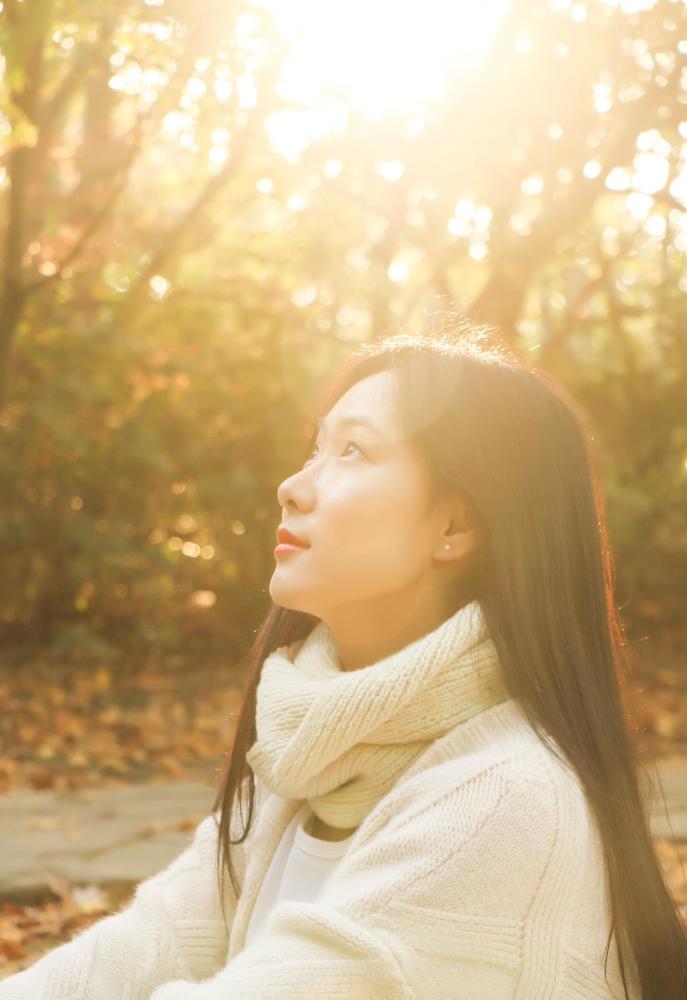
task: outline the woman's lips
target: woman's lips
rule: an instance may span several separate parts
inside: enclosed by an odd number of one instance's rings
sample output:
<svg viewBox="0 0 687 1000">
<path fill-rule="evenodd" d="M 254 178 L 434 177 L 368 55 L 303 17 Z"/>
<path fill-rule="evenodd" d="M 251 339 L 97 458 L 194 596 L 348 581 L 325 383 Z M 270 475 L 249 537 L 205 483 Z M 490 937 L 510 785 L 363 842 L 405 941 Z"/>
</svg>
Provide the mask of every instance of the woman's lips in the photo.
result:
<svg viewBox="0 0 687 1000">
<path fill-rule="evenodd" d="M 306 550 L 310 546 L 299 545 L 281 542 L 274 548 L 274 555 L 291 552 Z"/>
<path fill-rule="evenodd" d="M 276 539 L 278 544 L 291 545 L 302 547 L 308 547 L 308 543 L 306 543 L 297 535 L 292 532 L 283 524 L 279 524 L 276 530 Z"/>
</svg>

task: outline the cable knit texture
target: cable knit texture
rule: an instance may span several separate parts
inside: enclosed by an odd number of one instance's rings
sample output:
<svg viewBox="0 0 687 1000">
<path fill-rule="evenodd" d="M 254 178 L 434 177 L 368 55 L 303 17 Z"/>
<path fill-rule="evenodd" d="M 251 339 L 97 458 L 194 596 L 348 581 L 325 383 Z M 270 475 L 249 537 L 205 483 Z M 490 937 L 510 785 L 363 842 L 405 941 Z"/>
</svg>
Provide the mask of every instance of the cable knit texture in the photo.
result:
<svg viewBox="0 0 687 1000">
<path fill-rule="evenodd" d="M 283 648 L 264 662 L 258 700 L 257 739 L 250 753 L 256 770 L 254 821 L 246 839 L 231 848 L 242 891 L 236 899 L 227 878 L 227 939 L 216 884 L 215 853 L 219 812 L 207 817 L 198 826 L 187 849 L 164 870 L 141 883 L 128 907 L 100 920 L 0 984 L 0 1000 L 324 1000 L 620 1000 L 624 997 L 614 937 L 604 976 L 604 953 L 610 925 L 610 904 L 599 830 L 575 772 L 538 739 L 516 699 L 504 698 L 499 672 L 478 606 L 469 604 L 434 632 L 374 665 L 348 675 L 339 669 L 328 631 L 319 624 L 304 642 Z M 283 900 L 273 907 L 261 936 L 246 947 L 246 932 L 259 889 L 284 832 L 306 797 L 332 825 L 346 826 L 360 820 L 341 862 L 313 902 Z M 231 819 L 231 838 L 240 836 L 246 811 L 237 807 Z M 633 967 L 628 1000 L 641 1000 Z"/>
<path fill-rule="evenodd" d="M 288 798 L 307 798 L 312 811 L 330 826 L 348 829 L 357 826 L 430 742 L 473 715 L 507 697 L 495 646 L 488 635 L 480 603 L 474 600 L 428 633 L 369 667 L 347 672 L 342 669 L 331 630 L 321 620 L 305 639 L 274 651 L 263 663 L 257 694 L 256 723 L 257 739 L 246 757 L 252 769 L 269 789 Z"/>
</svg>

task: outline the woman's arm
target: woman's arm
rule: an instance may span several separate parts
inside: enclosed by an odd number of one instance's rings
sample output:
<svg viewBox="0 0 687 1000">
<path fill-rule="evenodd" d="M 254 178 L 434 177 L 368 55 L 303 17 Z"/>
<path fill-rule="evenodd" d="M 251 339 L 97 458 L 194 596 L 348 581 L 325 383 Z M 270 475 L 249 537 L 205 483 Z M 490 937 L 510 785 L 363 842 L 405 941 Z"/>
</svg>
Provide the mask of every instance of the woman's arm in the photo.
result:
<svg viewBox="0 0 687 1000">
<path fill-rule="evenodd" d="M 554 986 L 560 985 L 559 948 L 579 845 L 575 829 L 559 839 L 560 818 L 556 792 L 505 761 L 486 766 L 467 780 L 451 773 L 450 762 L 422 775 L 415 800 L 393 807 L 393 792 L 375 831 L 348 852 L 314 901 L 282 900 L 274 906 L 259 937 L 203 982 L 172 981 L 159 987 L 148 1000 L 381 1000 L 455 1000 L 459 997 L 499 998 L 516 994 L 520 980 L 527 981 L 522 995 L 533 998 L 554 995 L 547 978 L 555 965 Z M 553 850 L 561 848 L 570 872 L 550 864 Z M 547 960 L 538 964 L 539 947 Z"/>
</svg>

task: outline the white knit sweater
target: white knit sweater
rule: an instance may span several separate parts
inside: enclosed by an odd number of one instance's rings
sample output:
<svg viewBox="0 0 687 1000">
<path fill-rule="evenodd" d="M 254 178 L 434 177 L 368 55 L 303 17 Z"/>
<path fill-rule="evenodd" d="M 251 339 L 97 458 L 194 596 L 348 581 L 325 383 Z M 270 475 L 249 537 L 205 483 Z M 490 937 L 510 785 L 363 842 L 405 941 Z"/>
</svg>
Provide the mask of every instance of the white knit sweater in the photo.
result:
<svg viewBox="0 0 687 1000">
<path fill-rule="evenodd" d="M 599 1000 L 623 997 L 614 938 L 608 957 L 608 984 L 604 981 L 603 957 L 609 926 L 609 906 L 599 832 L 577 777 L 539 742 L 516 701 L 509 699 L 475 715 L 432 743 L 357 828 L 343 861 L 316 902 L 279 902 L 269 916 L 264 934 L 250 946 L 243 947 L 249 917 L 273 853 L 302 800 L 285 799 L 258 786 L 256 819 L 246 842 L 233 848 L 242 889 L 239 900 L 228 894 L 230 937 L 225 934 L 215 883 L 216 813 L 199 823 L 189 847 L 163 871 L 141 883 L 128 907 L 95 923 L 0 985 L 0 1000 L 418 1000 Z M 232 832 L 243 828 L 234 817 Z M 640 1000 L 632 983 L 631 1000 Z"/>
</svg>

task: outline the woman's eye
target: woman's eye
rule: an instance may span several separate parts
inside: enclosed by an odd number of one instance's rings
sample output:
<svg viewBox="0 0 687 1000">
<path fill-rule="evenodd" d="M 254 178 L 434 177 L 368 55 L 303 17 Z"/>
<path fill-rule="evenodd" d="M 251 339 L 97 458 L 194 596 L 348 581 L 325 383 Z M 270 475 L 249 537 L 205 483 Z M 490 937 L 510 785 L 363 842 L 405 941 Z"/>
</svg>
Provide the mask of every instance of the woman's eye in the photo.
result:
<svg viewBox="0 0 687 1000">
<path fill-rule="evenodd" d="M 346 454 L 345 453 L 351 445 L 357 449 L 361 454 L 365 454 L 364 453 L 361 447 L 357 442 L 351 440 L 347 442 L 342 454 Z M 318 446 L 316 445 L 309 455 L 306 460 L 307 461 L 314 457 Z"/>
<path fill-rule="evenodd" d="M 362 454 L 362 450 L 360 446 L 354 441 L 349 441 L 346 445 L 344 452 L 348 450 L 348 447 L 352 445 L 355 448 Z"/>
</svg>

